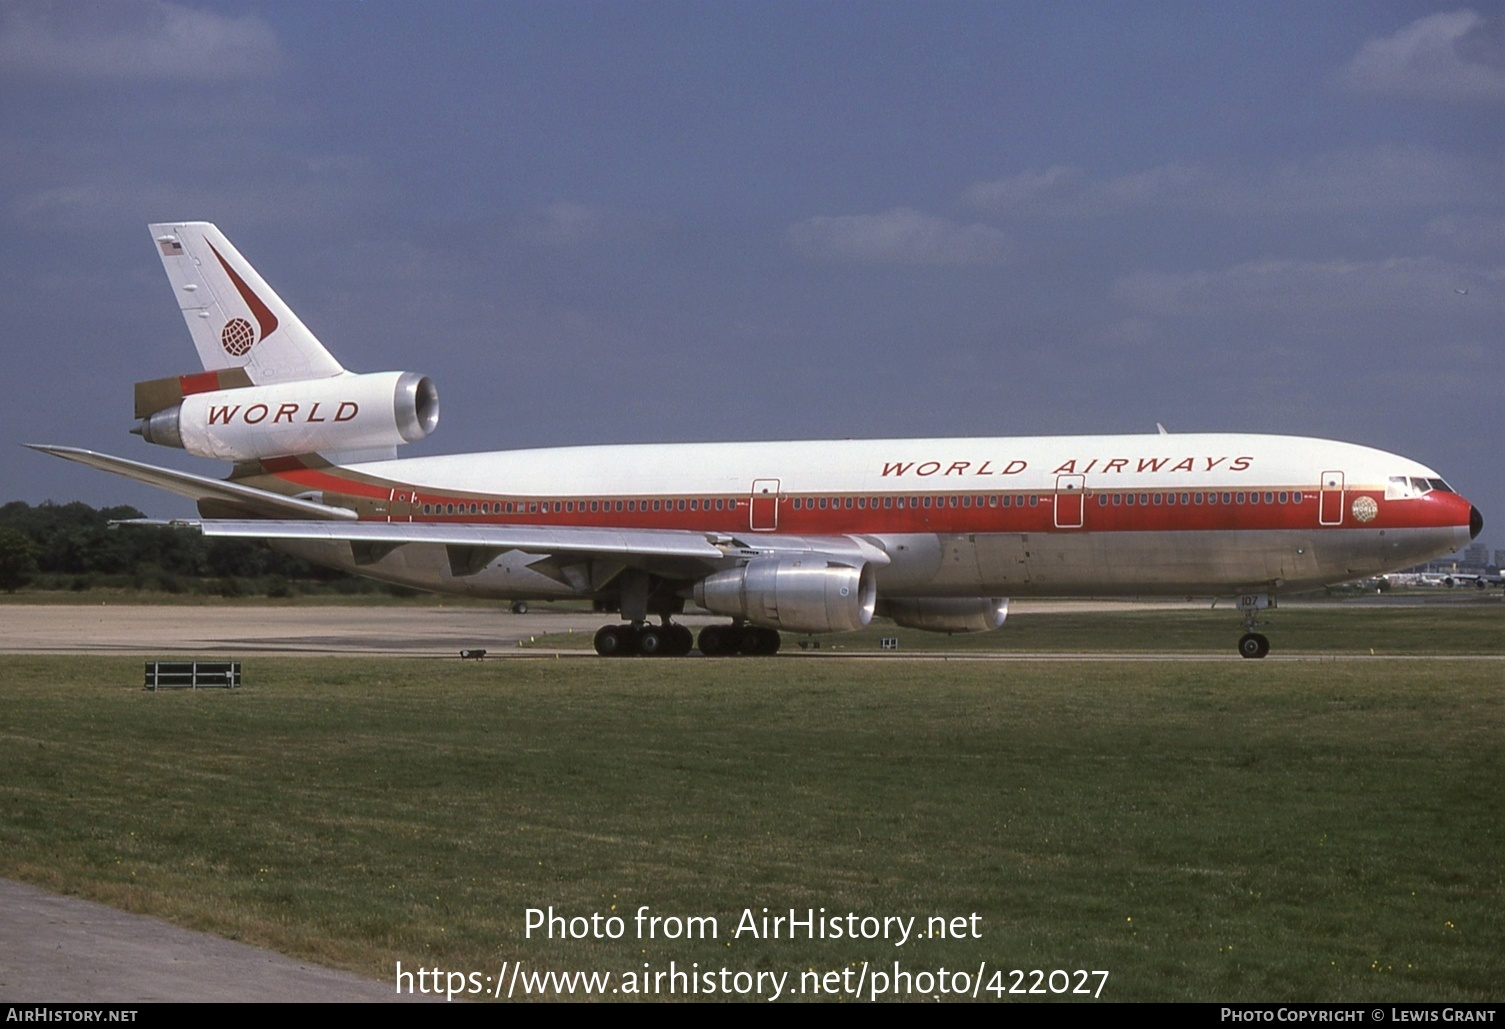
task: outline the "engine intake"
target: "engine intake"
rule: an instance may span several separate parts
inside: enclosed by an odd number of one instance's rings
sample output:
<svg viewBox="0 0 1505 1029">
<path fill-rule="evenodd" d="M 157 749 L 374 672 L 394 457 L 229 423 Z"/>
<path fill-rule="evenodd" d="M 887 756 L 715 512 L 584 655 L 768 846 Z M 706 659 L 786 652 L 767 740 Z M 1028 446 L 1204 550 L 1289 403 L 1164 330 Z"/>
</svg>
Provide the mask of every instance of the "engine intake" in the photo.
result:
<svg viewBox="0 0 1505 1029">
<path fill-rule="evenodd" d="M 424 438 L 438 426 L 440 398 L 431 379 L 408 371 L 365 374 L 347 373 L 329 378 L 204 392 L 185 396 L 182 401 L 142 419 L 135 431 L 150 443 L 181 448 L 198 456 L 240 461 L 318 452 L 361 450 L 392 447 Z"/>
<path fill-rule="evenodd" d="M 877 594 L 874 572 L 866 563 L 855 566 L 837 563 L 821 556 L 755 558 L 745 566 L 717 573 L 696 584 L 694 591 L 695 602 L 716 613 L 744 619 L 754 625 L 799 632 L 840 632 L 857 630 L 867 625 L 873 616 Z"/>
</svg>

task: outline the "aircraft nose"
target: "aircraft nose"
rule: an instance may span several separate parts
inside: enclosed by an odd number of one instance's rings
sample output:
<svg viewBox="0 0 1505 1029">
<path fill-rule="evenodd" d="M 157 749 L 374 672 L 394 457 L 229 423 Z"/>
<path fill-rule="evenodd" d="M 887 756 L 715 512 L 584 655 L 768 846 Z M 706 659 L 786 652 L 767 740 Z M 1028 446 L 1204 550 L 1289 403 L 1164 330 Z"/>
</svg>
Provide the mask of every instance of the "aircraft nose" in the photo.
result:
<svg viewBox="0 0 1505 1029">
<path fill-rule="evenodd" d="M 1482 531 L 1483 523 L 1482 515 L 1476 506 L 1471 505 L 1470 512 L 1470 533 L 1471 539 L 1476 539 Z"/>
</svg>

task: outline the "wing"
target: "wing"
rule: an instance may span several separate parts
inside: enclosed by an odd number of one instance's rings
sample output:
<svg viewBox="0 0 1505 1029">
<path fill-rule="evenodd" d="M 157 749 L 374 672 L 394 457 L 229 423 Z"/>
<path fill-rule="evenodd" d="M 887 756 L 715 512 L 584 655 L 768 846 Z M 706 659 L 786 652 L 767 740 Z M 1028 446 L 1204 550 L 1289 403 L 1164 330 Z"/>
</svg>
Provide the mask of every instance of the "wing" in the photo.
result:
<svg viewBox="0 0 1505 1029">
<path fill-rule="evenodd" d="M 447 548 L 453 568 L 474 568 L 509 550 L 537 556 L 541 565 L 553 558 L 577 561 L 599 560 L 642 570 L 673 580 L 693 581 L 724 568 L 770 554 L 817 554 L 842 563 L 887 565 L 891 558 L 879 543 L 859 536 L 804 536 L 749 533 L 743 536 L 693 530 L 453 523 L 357 521 L 353 511 L 230 482 L 167 469 L 77 448 L 30 444 L 32 449 L 141 481 L 233 513 L 267 516 L 250 518 L 204 518 L 176 523 L 197 527 L 205 536 L 256 539 L 271 541 L 347 542 L 373 557 L 412 543 Z"/>
<path fill-rule="evenodd" d="M 673 578 L 697 578 L 713 570 L 756 557 L 775 554 L 819 554 L 838 561 L 887 565 L 891 558 L 876 542 L 853 536 L 732 536 L 720 533 L 665 529 L 391 522 L 205 519 L 195 523 L 205 536 L 349 543 L 389 548 L 410 544 L 423 544 L 495 554 L 511 551 L 548 556 L 611 559 Z"/>
<path fill-rule="evenodd" d="M 29 448 L 139 481 L 198 501 L 216 505 L 237 513 L 278 517 L 294 517 L 313 520 L 355 520 L 355 511 L 274 493 L 235 483 L 168 469 L 82 449 L 52 445 L 26 444 Z"/>
</svg>

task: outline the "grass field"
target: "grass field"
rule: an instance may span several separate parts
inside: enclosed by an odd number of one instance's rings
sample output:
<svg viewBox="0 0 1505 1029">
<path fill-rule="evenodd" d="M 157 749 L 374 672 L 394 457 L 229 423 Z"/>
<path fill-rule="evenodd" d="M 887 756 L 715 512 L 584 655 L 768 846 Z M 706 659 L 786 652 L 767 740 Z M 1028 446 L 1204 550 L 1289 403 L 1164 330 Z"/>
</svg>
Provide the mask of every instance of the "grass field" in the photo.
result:
<svg viewBox="0 0 1505 1029">
<path fill-rule="evenodd" d="M 1505 995 L 1505 928 L 1502 667 L 1497 661 L 1020 663 L 818 661 L 790 659 L 452 662 L 366 659 L 256 659 L 240 692 L 142 693 L 132 659 L 0 657 L 0 873 L 389 980 L 395 963 L 490 973 L 507 959 L 542 968 L 629 971 L 682 966 L 799 972 L 901 960 L 909 969 L 1109 969 L 1104 999 L 1498 1000 Z M 979 916 L 980 940 L 838 941 L 730 939 L 743 908 L 868 915 Z M 524 909 L 550 906 L 563 915 L 627 914 L 627 937 L 618 941 L 524 939 Z M 717 915 L 716 941 L 636 940 L 630 916 L 642 904 L 661 916 Z"/>
</svg>

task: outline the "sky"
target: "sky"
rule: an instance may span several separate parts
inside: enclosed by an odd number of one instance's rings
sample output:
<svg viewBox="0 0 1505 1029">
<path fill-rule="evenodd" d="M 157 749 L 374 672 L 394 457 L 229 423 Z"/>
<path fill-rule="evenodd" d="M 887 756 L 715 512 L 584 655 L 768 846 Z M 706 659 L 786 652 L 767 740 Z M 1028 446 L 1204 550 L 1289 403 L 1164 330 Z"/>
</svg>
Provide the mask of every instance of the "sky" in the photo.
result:
<svg viewBox="0 0 1505 1029">
<path fill-rule="evenodd" d="M 321 3 L 0 0 L 0 349 L 9 367 L 0 442 L 0 499 L 134 505 L 154 516 L 192 516 L 189 501 L 22 449 L 26 441 L 73 445 L 213 475 L 225 467 L 131 437 L 132 382 L 197 370 L 196 357 L 145 227 L 149 221 L 213 220 L 348 369 L 428 373 L 443 398 L 439 430 L 402 456 L 577 443 L 1146 432 L 1273 432 L 1351 440 L 1428 463 L 1484 511 L 1484 542 L 1505 548 L 1505 16 L 1499 7 L 1400 2 L 890 3 L 761 2 Z"/>
</svg>

